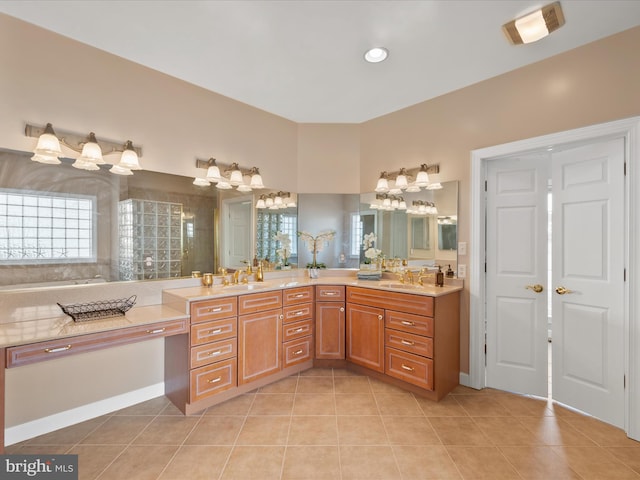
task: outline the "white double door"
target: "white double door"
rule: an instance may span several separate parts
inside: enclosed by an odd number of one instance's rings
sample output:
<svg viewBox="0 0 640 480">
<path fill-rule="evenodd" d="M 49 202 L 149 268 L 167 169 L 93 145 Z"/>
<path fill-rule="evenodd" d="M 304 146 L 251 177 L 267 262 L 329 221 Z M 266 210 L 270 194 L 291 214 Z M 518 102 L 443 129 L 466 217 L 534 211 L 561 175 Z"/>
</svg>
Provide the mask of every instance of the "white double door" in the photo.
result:
<svg viewBox="0 0 640 480">
<path fill-rule="evenodd" d="M 549 309 L 552 313 L 552 398 L 619 427 L 624 425 L 624 340 L 623 336 L 625 295 L 624 140 L 620 138 L 556 151 L 516 156 L 487 162 L 486 273 L 486 385 L 494 388 L 546 397 L 548 393 L 548 331 Z M 551 242 L 549 238 L 547 201 L 549 191 L 552 198 Z"/>
</svg>

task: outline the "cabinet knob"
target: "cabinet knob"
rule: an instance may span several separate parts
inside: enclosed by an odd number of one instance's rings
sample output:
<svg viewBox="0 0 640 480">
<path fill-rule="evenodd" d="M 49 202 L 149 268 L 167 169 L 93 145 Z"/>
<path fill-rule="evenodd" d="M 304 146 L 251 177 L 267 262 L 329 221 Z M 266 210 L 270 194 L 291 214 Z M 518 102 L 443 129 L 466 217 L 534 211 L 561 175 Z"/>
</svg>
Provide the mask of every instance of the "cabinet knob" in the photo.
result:
<svg viewBox="0 0 640 480">
<path fill-rule="evenodd" d="M 383 315 L 379 314 L 378 316 L 378 320 L 382 320 L 383 319 Z"/>
<path fill-rule="evenodd" d="M 283 320 L 284 319 L 284 315 L 282 314 L 280 314 L 279 317 L 280 320 Z"/>
<path fill-rule="evenodd" d="M 345 310 L 345 308 L 344 307 L 340 307 L 339 311 L 342 312 L 346 311 Z"/>
</svg>

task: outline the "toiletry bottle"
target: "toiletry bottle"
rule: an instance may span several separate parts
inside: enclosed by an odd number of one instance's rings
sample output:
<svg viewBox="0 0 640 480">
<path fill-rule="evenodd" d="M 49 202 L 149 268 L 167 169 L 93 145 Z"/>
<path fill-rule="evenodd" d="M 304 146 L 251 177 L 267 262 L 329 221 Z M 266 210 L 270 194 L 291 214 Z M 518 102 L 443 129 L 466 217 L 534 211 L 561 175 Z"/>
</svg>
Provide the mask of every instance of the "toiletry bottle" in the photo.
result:
<svg viewBox="0 0 640 480">
<path fill-rule="evenodd" d="M 441 266 L 438 266 L 438 271 L 436 274 L 436 286 L 441 287 L 445 286 L 444 285 L 444 274 L 441 269 Z"/>
<path fill-rule="evenodd" d="M 449 278 L 453 278 L 454 276 L 454 272 L 451 268 L 451 267 L 450 263 L 448 266 L 448 270 L 446 272 L 446 276 Z"/>
</svg>

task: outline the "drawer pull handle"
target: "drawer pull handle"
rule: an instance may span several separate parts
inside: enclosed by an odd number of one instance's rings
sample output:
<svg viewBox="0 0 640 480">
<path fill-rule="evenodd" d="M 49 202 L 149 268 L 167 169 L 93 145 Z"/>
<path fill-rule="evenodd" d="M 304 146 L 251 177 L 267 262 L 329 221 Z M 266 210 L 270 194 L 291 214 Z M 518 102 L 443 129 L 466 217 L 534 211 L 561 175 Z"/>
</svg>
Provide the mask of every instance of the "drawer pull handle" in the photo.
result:
<svg viewBox="0 0 640 480">
<path fill-rule="evenodd" d="M 217 350 L 215 351 L 209 352 L 208 356 L 214 356 L 219 355 L 223 352 L 221 350 Z"/>
<path fill-rule="evenodd" d="M 294 295 L 294 298 L 303 298 L 305 295 L 303 293 L 299 293 L 299 294 Z"/>
<path fill-rule="evenodd" d="M 408 341 L 403 339 L 402 338 L 401 343 L 404 345 L 414 346 L 415 344 L 416 343 L 412 341 Z"/>
<path fill-rule="evenodd" d="M 297 333 L 301 332 L 305 330 L 305 328 L 301 327 L 300 327 L 296 329 L 295 332 L 296 333 Z"/>
<path fill-rule="evenodd" d="M 217 313 L 222 311 L 222 307 L 216 307 L 214 308 L 209 308 L 208 311 L 212 313 Z"/>
<path fill-rule="evenodd" d="M 401 324 L 404 325 L 411 326 L 415 326 L 415 322 L 407 321 L 403 321 L 405 320 L 401 321 Z"/>
<path fill-rule="evenodd" d="M 210 330 L 210 334 L 218 334 L 222 332 L 222 328 L 215 328 L 217 329 Z"/>
<path fill-rule="evenodd" d="M 299 316 L 304 314 L 304 311 L 298 311 L 294 313 L 295 316 Z"/>
<path fill-rule="evenodd" d="M 208 380 L 209 385 L 210 384 L 213 384 L 221 381 L 222 379 L 222 377 L 220 376 L 214 379 Z"/>
<path fill-rule="evenodd" d="M 303 353 L 303 349 L 299 349 L 301 350 L 298 350 L 292 353 L 295 355 L 299 355 Z"/>
<path fill-rule="evenodd" d="M 69 350 L 73 347 L 70 344 L 62 347 L 52 348 L 46 348 L 44 351 L 47 353 L 55 353 Z"/>
<path fill-rule="evenodd" d="M 337 292 L 332 292 L 328 291 L 330 292 L 322 292 L 322 295 L 327 296 L 336 296 L 337 294 Z"/>
<path fill-rule="evenodd" d="M 166 330 L 166 328 L 160 328 L 158 329 L 150 330 L 146 330 L 146 333 L 152 334 L 156 334 L 165 332 Z"/>
<path fill-rule="evenodd" d="M 412 372 L 415 370 L 413 367 L 408 366 L 404 364 L 401 365 L 402 369 Z"/>
</svg>

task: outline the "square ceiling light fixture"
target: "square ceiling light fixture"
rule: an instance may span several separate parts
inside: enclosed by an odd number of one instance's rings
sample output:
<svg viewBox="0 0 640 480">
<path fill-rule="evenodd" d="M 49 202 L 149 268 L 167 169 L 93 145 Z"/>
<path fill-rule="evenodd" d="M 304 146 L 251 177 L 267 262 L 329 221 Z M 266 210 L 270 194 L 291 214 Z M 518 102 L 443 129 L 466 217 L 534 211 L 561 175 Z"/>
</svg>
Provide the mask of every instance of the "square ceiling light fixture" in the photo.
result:
<svg viewBox="0 0 640 480">
<path fill-rule="evenodd" d="M 510 43 L 515 45 L 531 43 L 545 37 L 562 26 L 565 22 L 564 16 L 559 2 L 555 2 L 503 25 L 502 28 Z"/>
</svg>

